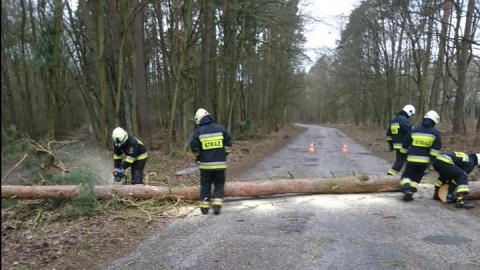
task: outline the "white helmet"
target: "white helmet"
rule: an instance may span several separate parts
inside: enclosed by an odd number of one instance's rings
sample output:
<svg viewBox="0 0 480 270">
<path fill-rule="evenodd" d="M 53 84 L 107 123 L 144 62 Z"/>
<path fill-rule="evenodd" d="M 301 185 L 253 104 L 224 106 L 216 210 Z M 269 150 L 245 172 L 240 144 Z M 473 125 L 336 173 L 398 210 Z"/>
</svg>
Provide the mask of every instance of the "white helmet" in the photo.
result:
<svg viewBox="0 0 480 270">
<path fill-rule="evenodd" d="M 197 110 L 194 117 L 195 122 L 197 125 L 200 124 L 201 119 L 205 116 L 208 115 L 210 115 L 205 109 L 201 108 Z"/>
<path fill-rule="evenodd" d="M 480 154 L 478 153 L 476 154 L 475 154 L 477 158 L 477 165 L 480 166 Z"/>
<path fill-rule="evenodd" d="M 440 117 L 436 111 L 432 110 L 428 111 L 425 115 L 424 118 L 428 118 L 432 120 L 437 124 L 440 122 Z"/>
<path fill-rule="evenodd" d="M 116 147 L 120 147 L 122 144 L 126 142 L 128 138 L 128 134 L 125 130 L 120 127 L 118 127 L 114 129 L 112 133 L 112 138 Z"/>
<path fill-rule="evenodd" d="M 415 112 L 415 107 L 413 105 L 409 104 L 407 105 L 405 105 L 403 109 L 403 111 L 407 113 L 409 115 L 407 116 L 411 116 L 414 115 L 416 111 Z"/>
</svg>

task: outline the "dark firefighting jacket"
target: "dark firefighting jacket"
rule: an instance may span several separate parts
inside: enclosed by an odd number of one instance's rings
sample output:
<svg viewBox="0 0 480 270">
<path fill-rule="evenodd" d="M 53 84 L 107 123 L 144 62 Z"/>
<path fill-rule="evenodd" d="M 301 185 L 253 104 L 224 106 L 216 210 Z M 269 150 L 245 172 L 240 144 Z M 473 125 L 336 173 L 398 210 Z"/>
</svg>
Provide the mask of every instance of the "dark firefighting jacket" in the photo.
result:
<svg viewBox="0 0 480 270">
<path fill-rule="evenodd" d="M 477 160 L 471 154 L 470 156 L 463 152 L 450 151 L 443 153 L 436 157 L 433 165 L 435 169 L 439 172 L 439 177 L 435 184 L 435 188 L 440 188 L 444 182 L 448 182 L 451 189 L 455 188 L 455 192 L 468 194 L 470 190 L 468 186 L 468 177 L 467 175 L 471 173 L 477 164 Z M 464 177 L 458 176 L 457 168 L 451 166 L 456 166 L 465 172 Z M 449 179 L 452 175 L 456 175 L 458 178 L 453 179 Z"/>
<path fill-rule="evenodd" d="M 455 165 L 462 169 L 466 174 L 470 174 L 476 166 L 477 162 L 471 158 L 465 153 L 463 152 L 452 151 L 448 152 L 442 153 L 438 156 L 437 155 L 435 162 L 446 162 L 444 163 Z"/>
<path fill-rule="evenodd" d="M 406 160 L 407 162 L 424 164 L 428 164 L 436 158 L 439 154 L 439 150 L 441 149 L 442 145 L 440 133 L 435 127 L 435 122 L 428 118 L 424 118 L 422 122 L 421 126 L 415 127 L 403 142 L 400 152 L 407 155 Z"/>
<path fill-rule="evenodd" d="M 193 156 L 196 157 L 200 170 L 225 170 L 227 167 L 226 157 L 231 152 L 232 146 L 231 137 L 224 127 L 215 123 L 210 115 L 208 115 L 203 117 L 198 128 L 193 133 L 190 140 L 190 146 Z"/>
<path fill-rule="evenodd" d="M 119 147 L 114 146 L 114 152 L 113 156 L 114 162 L 114 167 L 117 168 L 125 169 L 132 165 L 135 161 L 147 159 L 148 155 L 146 148 L 140 140 L 133 136 L 129 135 L 127 141 Z M 125 155 L 125 159 L 123 159 L 123 155 Z"/>
<path fill-rule="evenodd" d="M 396 116 L 389 124 L 386 133 L 386 139 L 389 145 L 393 146 L 394 149 L 398 150 L 402 148 L 402 144 L 405 139 L 412 129 L 412 125 L 410 121 L 407 113 L 401 110 Z"/>
</svg>

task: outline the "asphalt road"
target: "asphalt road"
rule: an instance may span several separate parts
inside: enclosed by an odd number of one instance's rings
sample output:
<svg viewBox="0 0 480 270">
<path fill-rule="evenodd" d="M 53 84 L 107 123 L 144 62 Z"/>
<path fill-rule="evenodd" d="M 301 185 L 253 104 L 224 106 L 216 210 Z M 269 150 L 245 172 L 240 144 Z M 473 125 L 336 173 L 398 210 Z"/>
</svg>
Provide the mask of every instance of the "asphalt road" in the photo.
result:
<svg viewBox="0 0 480 270">
<path fill-rule="evenodd" d="M 133 248 L 131 253 L 101 269 L 233 269 L 274 269 L 278 270 L 305 269 L 355 269 L 376 270 L 390 269 L 455 270 L 480 269 L 480 218 L 466 214 L 466 210 L 451 210 L 440 203 L 431 199 L 432 186 L 422 185 L 413 202 L 403 203 L 401 193 L 290 196 L 281 196 L 266 198 L 228 198 L 220 215 L 201 215 L 197 208 L 184 218 L 176 220 L 141 244 Z M 335 129 L 307 125 L 308 131 L 269 158 L 246 173 L 248 179 L 266 180 L 266 175 L 273 179 L 290 178 L 324 177 L 357 174 L 384 174 L 390 165 Z M 316 153 L 308 153 L 308 144 L 313 140 L 316 145 Z M 342 154 L 341 149 L 345 142 L 348 148 L 348 154 Z"/>
<path fill-rule="evenodd" d="M 308 131 L 304 133 L 285 147 L 273 155 L 257 165 L 251 170 L 245 173 L 243 178 L 247 181 L 275 179 L 305 178 L 323 178 L 345 176 L 349 175 L 374 174 L 384 175 L 391 166 L 387 161 L 375 157 L 373 153 L 355 142 L 340 131 L 338 129 L 308 125 L 299 125 L 308 128 Z M 313 142 L 315 151 L 314 153 L 308 153 L 310 142 Z M 345 144 L 347 153 L 341 153 Z"/>
</svg>

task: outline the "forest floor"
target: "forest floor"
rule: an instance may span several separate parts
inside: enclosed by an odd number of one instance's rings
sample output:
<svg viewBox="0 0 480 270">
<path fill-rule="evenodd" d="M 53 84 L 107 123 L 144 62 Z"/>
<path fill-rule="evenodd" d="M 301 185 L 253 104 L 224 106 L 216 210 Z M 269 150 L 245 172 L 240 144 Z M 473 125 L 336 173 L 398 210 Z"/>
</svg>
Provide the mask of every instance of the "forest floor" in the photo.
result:
<svg viewBox="0 0 480 270">
<path fill-rule="evenodd" d="M 134 246 L 165 226 L 169 220 L 182 217 L 185 213 L 179 205 L 189 205 L 185 202 L 168 203 L 156 201 L 149 201 L 153 206 L 148 208 L 139 201 L 126 200 L 121 203 L 124 207 L 114 210 L 106 206 L 93 215 L 71 217 L 61 210 L 62 206 L 54 208 L 49 200 L 19 201 L 2 200 L 1 268 L 17 270 L 30 269 L 98 269 L 104 264 L 128 253 Z M 227 181 L 233 181 L 245 171 L 286 145 L 305 130 L 296 126 L 287 126 L 279 131 L 263 137 L 252 137 L 234 142 L 233 151 L 228 160 Z M 176 176 L 175 172 L 187 168 L 195 167 L 192 156 L 185 154 L 167 155 L 159 150 L 149 150 L 146 184 L 157 185 L 198 185 L 198 172 Z M 328 125 L 337 128 L 378 156 L 394 164 L 394 154 L 387 151 L 383 128 L 374 126 Z M 446 132 L 442 133 L 444 141 L 443 150 L 473 151 L 466 146 L 468 142 Z M 432 172 L 425 177 L 425 182 L 433 182 L 436 176 L 436 172 Z M 470 211 L 472 215 L 480 217 L 480 207 L 477 202 L 477 208 Z M 471 177 L 475 180 L 480 179 L 480 173 L 477 169 Z M 111 154 L 101 152 L 102 158 L 107 159 Z M 474 138 L 472 134 L 466 138 Z"/>
</svg>

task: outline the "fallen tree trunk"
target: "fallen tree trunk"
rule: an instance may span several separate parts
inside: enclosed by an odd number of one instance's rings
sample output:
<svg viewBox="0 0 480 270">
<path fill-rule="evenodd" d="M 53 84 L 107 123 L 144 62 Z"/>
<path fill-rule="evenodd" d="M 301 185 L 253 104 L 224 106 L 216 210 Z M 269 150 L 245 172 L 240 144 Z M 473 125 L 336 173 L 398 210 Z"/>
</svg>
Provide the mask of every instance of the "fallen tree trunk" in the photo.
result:
<svg viewBox="0 0 480 270">
<path fill-rule="evenodd" d="M 285 194 L 338 194 L 361 193 L 389 192 L 400 191 L 399 181 L 398 178 L 389 176 L 352 176 L 348 177 L 324 179 L 305 179 L 277 180 L 258 182 L 227 182 L 225 185 L 225 197 L 252 197 L 269 196 Z M 147 199 L 155 197 L 177 197 L 186 200 L 199 200 L 199 186 L 180 187 L 172 188 L 156 186 L 130 185 L 121 186 L 117 185 L 98 185 L 93 188 L 96 199 L 110 199 L 114 197 L 129 197 L 143 199 Z M 79 195 L 81 191 L 80 186 L 24 186 L 4 185 L 1 189 L 1 199 L 70 199 Z M 470 188 L 471 192 L 466 199 L 480 199 L 480 182 L 470 182 Z"/>
</svg>

